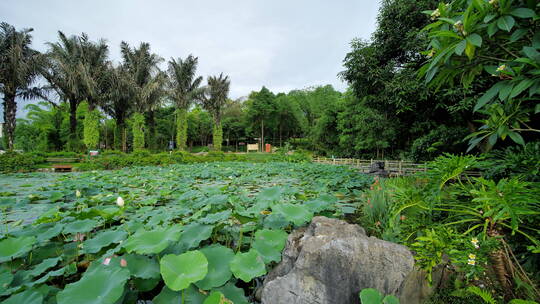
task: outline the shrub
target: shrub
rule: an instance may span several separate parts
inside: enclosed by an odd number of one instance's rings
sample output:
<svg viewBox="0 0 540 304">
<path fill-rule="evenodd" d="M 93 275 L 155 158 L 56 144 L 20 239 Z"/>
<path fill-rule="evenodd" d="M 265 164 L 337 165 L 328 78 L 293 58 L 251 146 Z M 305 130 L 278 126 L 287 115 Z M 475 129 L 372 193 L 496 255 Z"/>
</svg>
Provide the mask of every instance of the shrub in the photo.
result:
<svg viewBox="0 0 540 304">
<path fill-rule="evenodd" d="M 4 173 L 21 172 L 27 172 L 35 170 L 37 164 L 45 162 L 45 160 L 43 157 L 28 153 L 29 154 L 23 154 L 15 152 L 7 152 L 0 155 L 0 172 Z"/>
</svg>

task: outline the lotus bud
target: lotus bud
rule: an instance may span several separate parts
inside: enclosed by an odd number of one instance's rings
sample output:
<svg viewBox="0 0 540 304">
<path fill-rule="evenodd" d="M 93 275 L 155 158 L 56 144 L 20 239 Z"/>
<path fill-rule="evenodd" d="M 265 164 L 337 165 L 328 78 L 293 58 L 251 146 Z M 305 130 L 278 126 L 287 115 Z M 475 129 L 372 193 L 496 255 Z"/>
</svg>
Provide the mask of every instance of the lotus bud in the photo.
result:
<svg viewBox="0 0 540 304">
<path fill-rule="evenodd" d="M 125 203 L 122 197 L 118 197 L 116 203 L 119 207 L 124 207 Z"/>
<path fill-rule="evenodd" d="M 126 260 L 122 258 L 120 262 L 120 266 L 123 267 L 127 267 L 127 261 Z"/>
<path fill-rule="evenodd" d="M 107 258 L 105 258 L 103 262 L 103 266 L 104 265 L 108 266 L 110 264 L 111 258 L 109 257 Z"/>
</svg>

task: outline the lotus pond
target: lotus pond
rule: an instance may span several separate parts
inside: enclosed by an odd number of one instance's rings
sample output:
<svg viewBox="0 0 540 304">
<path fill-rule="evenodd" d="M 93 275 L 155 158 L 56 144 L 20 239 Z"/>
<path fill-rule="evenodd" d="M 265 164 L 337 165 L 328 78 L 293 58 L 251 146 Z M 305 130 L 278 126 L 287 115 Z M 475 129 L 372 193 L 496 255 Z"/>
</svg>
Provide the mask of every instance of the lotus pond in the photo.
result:
<svg viewBox="0 0 540 304">
<path fill-rule="evenodd" d="M 261 164 L 239 163 L 212 163 L 206 164 L 130 168 L 122 170 L 64 174 L 21 174 L 0 176 L 0 208 L 2 212 L 2 223 L 0 231 L 0 299 L 5 303 L 156 303 L 254 303 L 254 293 L 268 271 L 279 261 L 288 235 L 293 228 L 307 224 L 314 215 L 345 217 L 356 212 L 359 192 L 371 183 L 371 178 L 345 167 L 304 163 L 271 163 Z"/>
</svg>

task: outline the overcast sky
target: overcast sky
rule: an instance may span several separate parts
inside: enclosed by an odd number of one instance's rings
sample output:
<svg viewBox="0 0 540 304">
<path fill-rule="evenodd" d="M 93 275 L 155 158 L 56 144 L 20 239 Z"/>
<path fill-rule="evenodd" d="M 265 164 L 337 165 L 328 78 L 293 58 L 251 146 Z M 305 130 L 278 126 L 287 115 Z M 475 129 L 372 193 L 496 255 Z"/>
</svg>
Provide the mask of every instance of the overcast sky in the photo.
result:
<svg viewBox="0 0 540 304">
<path fill-rule="evenodd" d="M 349 41 L 356 37 L 368 39 L 375 28 L 379 1 L 373 0 L 220 0 L 176 1 L 168 0 L 97 0 L 90 1 L 74 0 L 0 0 L 0 19 L 18 28 L 33 27 L 33 48 L 42 51 L 47 51 L 46 41 L 57 41 L 57 31 L 61 30 L 67 35 L 87 33 L 93 41 L 104 37 L 110 48 L 110 57 L 116 62 L 120 61 L 119 44 L 123 40 L 134 46 L 142 42 L 149 42 L 153 51 L 167 60 L 173 57 L 184 57 L 191 54 L 199 57 L 199 74 L 204 76 L 225 73 L 231 77 L 230 98 L 245 96 L 264 85 L 275 92 L 286 92 L 311 86 L 330 84 L 340 91 L 347 87 L 335 75 L 342 70 L 342 61 L 349 48 Z"/>
</svg>

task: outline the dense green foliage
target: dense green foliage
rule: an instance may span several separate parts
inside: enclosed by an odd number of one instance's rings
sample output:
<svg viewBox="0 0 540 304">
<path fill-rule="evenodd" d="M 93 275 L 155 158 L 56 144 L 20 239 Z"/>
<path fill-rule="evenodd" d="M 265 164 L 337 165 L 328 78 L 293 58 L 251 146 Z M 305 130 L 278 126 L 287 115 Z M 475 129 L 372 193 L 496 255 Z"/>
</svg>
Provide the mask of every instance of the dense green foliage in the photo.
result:
<svg viewBox="0 0 540 304">
<path fill-rule="evenodd" d="M 523 135 L 529 132 L 538 133 L 540 131 L 533 120 L 540 111 L 537 100 L 540 95 L 540 19 L 538 15 L 540 4 L 535 1 L 522 1 L 502 0 L 500 1 L 454 1 L 446 5 L 441 3 L 436 10 L 427 11 L 435 21 L 426 28 L 431 39 L 428 52 L 431 58 L 421 70 L 421 75 L 425 75 L 427 81 L 437 86 L 460 82 L 467 88 L 483 82 L 488 88 L 475 102 L 474 110 L 482 114 L 481 127 L 470 136 L 470 149 L 483 142 L 490 148 L 496 144 L 498 138 L 504 140 L 508 137 L 518 144 L 524 145 Z"/>
<path fill-rule="evenodd" d="M 291 229 L 309 222 L 314 215 L 322 214 L 333 217 L 342 217 L 354 212 L 357 201 L 353 193 L 367 187 L 372 179 L 347 168 L 312 164 L 271 163 L 258 165 L 221 162 L 212 164 L 178 165 L 71 174 L 57 177 L 45 184 L 42 174 L 20 175 L 22 182 L 35 181 L 44 186 L 10 188 L 0 198 L 0 205 L 8 211 L 15 207 L 23 213 L 10 213 L 2 222 L 0 246 L 0 299 L 15 302 L 33 297 L 46 302 L 55 300 L 59 303 L 94 303 L 97 296 L 105 303 L 134 303 L 139 299 L 162 303 L 181 302 L 183 297 L 191 299 L 189 303 L 203 303 L 206 297 L 218 292 L 235 303 L 246 303 L 254 293 L 254 282 L 280 260 L 287 236 Z M 18 221 L 29 217 L 33 223 Z M 18 176 L 10 176 L 15 182 Z"/>
<path fill-rule="evenodd" d="M 527 298 L 538 301 L 538 293 L 535 287 L 540 277 L 537 255 L 540 247 L 540 234 L 538 228 L 540 217 L 540 206 L 537 198 L 540 194 L 540 184 L 522 179 L 523 175 L 512 173 L 494 180 L 469 176 L 468 170 L 485 166 L 476 157 L 447 155 L 438 158 L 429 164 L 430 169 L 427 173 L 416 176 L 376 181 L 369 190 L 364 192 L 361 222 L 374 234 L 386 239 L 408 245 L 414 250 L 418 266 L 427 271 L 429 278 L 438 265 L 445 264 L 465 289 L 468 284 L 483 285 L 501 295 L 507 301 L 512 298 Z M 523 268 L 515 269 L 519 263 Z"/>
<path fill-rule="evenodd" d="M 95 110 L 87 112 L 84 121 L 84 134 L 83 141 L 86 146 L 89 150 L 93 150 L 97 148 L 99 143 L 99 113 Z"/>
</svg>

